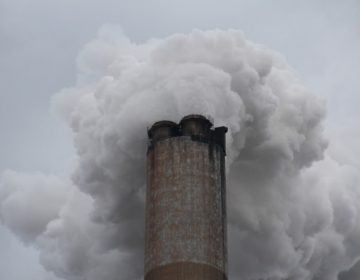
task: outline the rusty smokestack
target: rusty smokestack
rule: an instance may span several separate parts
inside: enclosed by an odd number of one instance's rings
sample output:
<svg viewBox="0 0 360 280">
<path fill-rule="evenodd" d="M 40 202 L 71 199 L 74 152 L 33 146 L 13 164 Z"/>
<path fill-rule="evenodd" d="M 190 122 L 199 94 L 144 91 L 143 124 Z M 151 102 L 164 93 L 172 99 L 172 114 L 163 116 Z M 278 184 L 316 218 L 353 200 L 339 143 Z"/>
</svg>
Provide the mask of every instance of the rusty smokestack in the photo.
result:
<svg viewBox="0 0 360 280">
<path fill-rule="evenodd" d="M 212 128 L 212 123 L 206 118 L 200 115 L 190 115 L 183 118 L 179 124 L 168 121 L 157 122 L 148 130 L 149 142 L 147 157 L 147 183 L 146 216 L 145 267 L 145 280 L 227 280 L 227 254 L 225 188 L 225 135 L 227 131 L 226 127 Z"/>
</svg>

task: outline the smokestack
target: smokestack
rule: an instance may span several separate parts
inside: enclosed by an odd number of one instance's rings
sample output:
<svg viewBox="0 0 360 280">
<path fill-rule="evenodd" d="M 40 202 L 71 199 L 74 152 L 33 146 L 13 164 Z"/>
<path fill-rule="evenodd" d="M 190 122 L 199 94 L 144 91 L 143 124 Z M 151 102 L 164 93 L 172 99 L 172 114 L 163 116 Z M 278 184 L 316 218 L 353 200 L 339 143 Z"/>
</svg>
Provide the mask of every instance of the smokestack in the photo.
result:
<svg viewBox="0 0 360 280">
<path fill-rule="evenodd" d="M 148 130 L 149 142 L 147 157 L 147 187 L 146 210 L 145 273 L 145 280 L 160 280 L 164 279 L 189 280 L 222 280 L 227 279 L 227 253 L 225 187 L 225 134 L 228 128 L 224 127 L 212 128 L 213 124 L 206 118 L 200 115 L 188 115 L 181 120 L 179 124 L 169 121 L 158 121 Z"/>
</svg>

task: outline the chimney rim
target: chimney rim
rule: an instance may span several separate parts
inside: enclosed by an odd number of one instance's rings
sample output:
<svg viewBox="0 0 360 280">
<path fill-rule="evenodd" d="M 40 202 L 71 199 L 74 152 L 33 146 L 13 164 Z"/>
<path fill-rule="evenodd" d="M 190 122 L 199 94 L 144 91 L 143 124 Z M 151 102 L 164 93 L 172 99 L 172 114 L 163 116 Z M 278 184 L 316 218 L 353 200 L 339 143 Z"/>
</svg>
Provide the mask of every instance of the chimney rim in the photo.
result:
<svg viewBox="0 0 360 280">
<path fill-rule="evenodd" d="M 214 125 L 213 124 L 209 119 L 204 116 L 200 114 L 190 114 L 184 117 L 183 117 L 179 123 L 180 127 L 181 126 L 186 122 L 192 120 L 199 121 L 203 121 L 201 122 L 207 123 L 209 129 L 210 128 Z"/>
<path fill-rule="evenodd" d="M 153 134 L 153 131 L 159 128 L 164 127 L 168 127 L 174 129 L 178 129 L 178 124 L 172 121 L 166 120 L 162 120 L 154 123 L 148 130 L 148 134 L 149 138 L 152 138 Z"/>
</svg>

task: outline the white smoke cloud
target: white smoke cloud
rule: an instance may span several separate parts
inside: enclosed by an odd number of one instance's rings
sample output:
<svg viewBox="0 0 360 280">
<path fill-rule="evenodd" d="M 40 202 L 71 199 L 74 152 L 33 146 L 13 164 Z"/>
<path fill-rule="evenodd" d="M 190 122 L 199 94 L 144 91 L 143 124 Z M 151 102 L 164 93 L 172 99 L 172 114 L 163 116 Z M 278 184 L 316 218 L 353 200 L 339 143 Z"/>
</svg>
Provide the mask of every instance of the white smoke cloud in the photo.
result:
<svg viewBox="0 0 360 280">
<path fill-rule="evenodd" d="M 12 231 L 19 236 L 20 239 L 26 243 L 33 242 L 41 233 L 45 231 L 47 224 L 58 216 L 60 209 L 67 199 L 68 186 L 56 176 L 52 176 L 40 174 L 25 174 L 19 173 L 9 170 L 1 173 L 0 182 L 0 217 L 2 222 Z"/>
<path fill-rule="evenodd" d="M 2 222 L 23 241 L 30 242 L 40 250 L 40 260 L 44 267 L 62 278 L 71 280 L 120 279 L 126 280 L 141 279 L 143 260 L 145 163 L 147 143 L 146 128 L 156 121 L 165 119 L 179 121 L 184 115 L 195 113 L 213 117 L 216 125 L 228 126 L 227 146 L 229 245 L 229 279 L 307 280 L 336 280 L 340 272 L 351 268 L 360 257 L 359 225 L 360 213 L 359 169 L 339 164 L 326 153 L 327 141 L 324 137 L 322 123 L 325 116 L 324 102 L 307 90 L 280 54 L 246 40 L 239 31 L 194 31 L 188 35 L 180 34 L 139 44 L 132 43 L 118 28 L 106 26 L 99 31 L 98 37 L 85 46 L 78 58 L 78 81 L 75 86 L 63 90 L 54 97 L 53 106 L 64 118 L 72 130 L 78 158 L 78 165 L 72 176 L 72 183 L 64 183 L 54 177 L 43 175 L 25 175 L 9 171 L 2 174 L 0 188 L 0 215 Z"/>
</svg>

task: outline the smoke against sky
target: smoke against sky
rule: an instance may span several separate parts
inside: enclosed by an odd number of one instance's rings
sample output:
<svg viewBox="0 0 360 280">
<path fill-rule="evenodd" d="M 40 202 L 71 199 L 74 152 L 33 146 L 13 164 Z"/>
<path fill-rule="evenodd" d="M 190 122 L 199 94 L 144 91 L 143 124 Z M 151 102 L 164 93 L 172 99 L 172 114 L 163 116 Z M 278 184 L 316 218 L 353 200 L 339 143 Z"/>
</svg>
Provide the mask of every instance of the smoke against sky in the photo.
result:
<svg viewBox="0 0 360 280">
<path fill-rule="evenodd" d="M 97 37 L 86 45 L 78 56 L 78 74 L 76 84 L 62 90 L 53 97 L 52 106 L 63 118 L 71 129 L 77 156 L 75 169 L 70 180 L 63 180 L 51 175 L 41 174 L 25 174 L 13 171 L 2 172 L 0 183 L 0 219 L 21 240 L 39 250 L 41 264 L 60 278 L 72 280 L 118 279 L 129 280 L 142 278 L 143 250 L 146 130 L 153 122 L 164 119 L 179 121 L 185 114 L 197 113 L 213 117 L 216 126 L 228 125 L 227 144 L 229 246 L 229 279 L 251 279 L 336 280 L 339 273 L 352 267 L 360 259 L 360 241 L 359 170 L 354 166 L 345 165 L 335 160 L 326 152 L 328 141 L 324 135 L 325 103 L 305 87 L 281 54 L 247 40 L 241 32 L 233 30 L 194 31 L 188 34 L 175 34 L 163 39 L 153 39 L 143 43 L 135 43 L 125 36 L 119 28 L 107 25 L 100 29 Z M 349 274 L 343 273 L 340 279 L 346 280 Z"/>
</svg>

